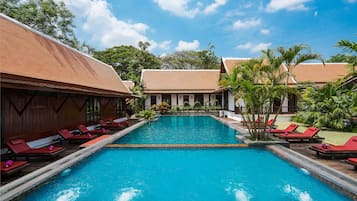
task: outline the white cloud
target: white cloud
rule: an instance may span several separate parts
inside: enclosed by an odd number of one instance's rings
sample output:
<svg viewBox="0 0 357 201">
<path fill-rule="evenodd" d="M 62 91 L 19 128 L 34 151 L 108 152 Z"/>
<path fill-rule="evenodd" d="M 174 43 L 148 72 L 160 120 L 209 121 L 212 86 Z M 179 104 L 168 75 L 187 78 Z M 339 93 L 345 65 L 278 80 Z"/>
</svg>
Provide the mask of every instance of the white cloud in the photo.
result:
<svg viewBox="0 0 357 201">
<path fill-rule="evenodd" d="M 315 11 L 314 14 L 315 17 L 318 16 L 318 11 Z"/>
<path fill-rule="evenodd" d="M 206 14 L 209 14 L 215 12 L 218 8 L 219 7 L 225 5 L 227 1 L 225 0 L 215 0 L 215 2 L 209 5 L 205 8 L 203 12 Z"/>
<path fill-rule="evenodd" d="M 248 42 L 244 44 L 241 44 L 235 47 L 238 49 L 248 50 L 253 53 L 258 52 L 262 50 L 266 50 L 268 47 L 272 45 L 272 43 L 264 43 L 254 44 L 250 42 Z"/>
<path fill-rule="evenodd" d="M 149 50 L 158 48 L 162 50 L 169 50 L 170 46 L 172 42 L 173 41 L 168 40 L 167 41 L 163 41 L 159 43 L 158 43 L 154 41 L 150 42 L 151 46 L 150 44 Z"/>
<path fill-rule="evenodd" d="M 306 3 L 312 0 L 271 0 L 268 4 L 266 8 L 267 11 L 270 12 L 275 12 L 281 10 L 287 10 L 291 11 L 296 10 L 308 10 L 308 7 L 305 6 L 305 2 Z"/>
<path fill-rule="evenodd" d="M 348 3 L 356 3 L 357 1 L 357 0 L 347 0 Z"/>
<path fill-rule="evenodd" d="M 221 6 L 225 5 L 227 0 L 216 0 L 212 3 L 208 5 L 202 10 L 200 9 L 205 5 L 200 1 L 195 4 L 197 5 L 193 7 L 189 5 L 191 1 L 192 0 L 154 0 L 154 1 L 161 9 L 169 12 L 172 13 L 177 16 L 190 18 L 194 18 L 198 13 L 210 14 L 214 12 Z"/>
<path fill-rule="evenodd" d="M 199 48 L 200 44 L 201 43 L 197 40 L 193 40 L 192 42 L 188 42 L 180 40 L 177 47 L 175 49 L 176 51 L 180 51 L 197 50 Z"/>
<path fill-rule="evenodd" d="M 199 9 L 197 8 L 190 9 L 188 5 L 188 2 L 189 4 L 190 0 L 176 0 L 172 1 L 164 0 L 154 0 L 154 2 L 158 4 L 161 9 L 168 11 L 178 16 L 192 18 L 199 12 Z"/>
<path fill-rule="evenodd" d="M 233 28 L 238 29 L 246 29 L 257 26 L 261 24 L 261 20 L 259 19 L 251 19 L 247 20 L 238 20 L 233 24 Z"/>
<path fill-rule="evenodd" d="M 270 34 L 270 30 L 268 29 L 261 29 L 260 32 L 261 34 L 266 35 Z"/>
<path fill-rule="evenodd" d="M 90 44 L 95 44 L 94 46 L 97 48 L 106 48 L 111 47 L 115 45 L 130 45 L 137 46 L 139 41 L 148 41 L 153 45 L 148 49 L 161 48 L 161 45 L 154 41 L 149 39 L 146 35 L 146 32 L 151 29 L 147 24 L 141 23 L 126 22 L 115 17 L 110 9 L 110 6 L 106 0 L 63 0 L 67 6 L 76 17 L 76 20 L 79 20 L 79 24 L 77 28 L 81 30 L 84 34 L 88 36 Z"/>
</svg>

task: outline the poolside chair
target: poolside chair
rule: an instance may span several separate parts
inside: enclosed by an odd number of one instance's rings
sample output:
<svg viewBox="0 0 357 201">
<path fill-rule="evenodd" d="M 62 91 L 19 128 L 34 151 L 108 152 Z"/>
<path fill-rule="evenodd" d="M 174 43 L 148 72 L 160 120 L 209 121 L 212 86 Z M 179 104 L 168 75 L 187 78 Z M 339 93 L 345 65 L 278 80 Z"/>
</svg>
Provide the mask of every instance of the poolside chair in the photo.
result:
<svg viewBox="0 0 357 201">
<path fill-rule="evenodd" d="M 288 125 L 285 129 L 271 129 L 267 131 L 270 133 L 291 133 L 296 131 L 296 129 L 300 126 L 296 124 L 292 124 Z"/>
<path fill-rule="evenodd" d="M 93 139 L 97 137 L 97 135 L 94 135 L 90 133 L 80 135 L 76 135 L 72 134 L 69 130 L 65 129 L 62 129 L 58 131 L 58 132 L 64 140 L 68 140 L 70 142 L 80 142 L 87 141 Z"/>
<path fill-rule="evenodd" d="M 357 136 L 352 136 L 344 145 L 338 146 L 340 145 L 322 144 L 318 145 L 314 145 L 308 148 L 314 151 L 316 151 L 316 155 L 319 156 L 325 156 L 333 158 L 337 157 L 341 157 L 345 158 L 350 157 L 357 157 Z"/>
<path fill-rule="evenodd" d="M 100 135 L 109 133 L 109 130 L 108 130 L 104 128 L 92 130 L 88 130 L 86 126 L 82 125 L 79 125 L 78 128 L 79 129 L 81 133 L 86 134 L 90 133 L 91 134 L 95 134 Z"/>
<path fill-rule="evenodd" d="M 108 123 L 103 120 L 100 120 L 99 123 L 102 127 L 103 128 L 111 130 L 118 130 L 126 128 L 125 126 L 119 123 Z"/>
<path fill-rule="evenodd" d="M 349 158 L 345 161 L 348 163 L 354 166 L 355 170 L 357 170 L 357 158 Z"/>
<path fill-rule="evenodd" d="M 62 147 L 56 147 L 52 145 L 48 147 L 36 148 L 30 148 L 27 144 L 24 139 L 18 138 L 16 139 L 11 139 L 6 142 L 6 144 L 10 150 L 14 153 L 14 157 L 23 156 L 27 158 L 32 157 L 54 157 L 59 155 L 65 149 Z"/>
<path fill-rule="evenodd" d="M 306 140 L 311 142 L 314 141 L 324 139 L 316 136 L 319 131 L 320 131 L 318 128 L 314 127 L 309 127 L 302 133 L 287 133 L 275 135 L 278 137 L 282 139 L 284 139 L 288 141 L 295 141 L 297 140 L 302 141 Z"/>
<path fill-rule="evenodd" d="M 119 122 L 116 122 L 114 119 L 110 118 L 111 119 L 107 119 L 107 123 L 112 124 L 118 124 L 123 126 L 124 127 L 129 127 L 129 124 L 127 120 Z"/>
<path fill-rule="evenodd" d="M 30 164 L 26 161 L 16 161 L 8 160 L 6 161 L 2 161 L 0 166 L 1 176 L 8 176 L 16 173 L 21 171 L 21 170 L 29 165 Z"/>
</svg>

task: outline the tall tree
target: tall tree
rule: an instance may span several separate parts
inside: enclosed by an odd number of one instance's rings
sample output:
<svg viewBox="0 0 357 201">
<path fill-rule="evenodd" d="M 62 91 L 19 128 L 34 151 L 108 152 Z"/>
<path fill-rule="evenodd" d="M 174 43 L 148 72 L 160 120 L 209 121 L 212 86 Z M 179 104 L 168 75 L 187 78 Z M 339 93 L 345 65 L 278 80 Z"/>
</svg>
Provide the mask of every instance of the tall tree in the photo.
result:
<svg viewBox="0 0 357 201">
<path fill-rule="evenodd" d="M 351 65 L 349 65 L 349 69 L 351 73 L 356 73 L 355 65 L 356 67 L 357 65 L 357 43 L 353 41 L 345 40 L 341 40 L 337 42 L 337 47 L 339 47 L 343 48 L 343 50 L 352 54 L 353 55 L 348 55 L 349 60 L 346 61 Z"/>
<path fill-rule="evenodd" d="M 210 44 L 209 44 L 207 49 L 206 50 L 194 51 L 178 51 L 172 54 L 164 56 L 160 58 L 162 62 L 162 68 L 167 69 L 218 69 L 220 66 L 219 58 L 216 55 L 214 51 L 214 45 Z"/>
<path fill-rule="evenodd" d="M 75 26 L 73 24 L 74 15 L 68 10 L 63 2 L 59 2 L 58 4 L 52 0 L 30 0 L 26 1 L 14 0 L 0 0 L 0 12 L 21 22 L 29 26 L 34 29 L 52 37 L 68 45 L 77 49 L 80 49 L 80 44 L 77 39 L 73 30 Z"/>
<path fill-rule="evenodd" d="M 290 78 L 294 76 L 291 71 L 297 66 L 301 63 L 312 60 L 320 60 L 323 64 L 324 65 L 325 64 L 324 60 L 321 56 L 321 55 L 314 53 L 312 53 L 309 47 L 305 45 L 294 45 L 294 46 L 287 48 L 282 47 L 278 47 L 276 51 L 278 55 L 273 57 L 272 60 L 276 60 L 276 64 L 280 63 L 281 61 L 282 65 L 286 68 L 286 71 L 285 86 L 288 86 L 289 77 Z M 280 105 L 278 109 L 276 114 L 280 113 L 282 109 L 282 106 L 288 94 L 287 87 L 283 97 Z"/>
<path fill-rule="evenodd" d="M 109 65 L 113 66 L 116 71 L 122 79 L 128 79 L 134 81 L 138 85 L 139 85 L 141 70 L 144 69 L 156 69 L 160 68 L 161 64 L 160 60 L 156 56 L 145 50 L 136 48 L 132 46 L 126 46 L 116 46 L 108 48 L 103 51 L 94 51 L 93 57 L 94 57 Z"/>
<path fill-rule="evenodd" d="M 270 65 L 265 63 L 264 59 L 252 59 L 245 63 L 241 64 L 235 68 L 234 68 L 232 73 L 223 77 L 221 81 L 221 85 L 231 90 L 237 100 L 242 99 L 245 105 L 240 105 L 240 101 L 237 103 L 242 114 L 243 120 L 247 122 L 248 130 L 253 139 L 258 140 L 264 140 L 266 137 L 266 129 L 270 114 L 272 110 L 274 97 L 275 98 L 283 96 L 285 86 L 280 83 L 276 82 L 277 78 L 271 75 L 281 76 L 277 70 Z M 256 119 L 263 119 L 263 123 L 254 121 Z"/>
</svg>

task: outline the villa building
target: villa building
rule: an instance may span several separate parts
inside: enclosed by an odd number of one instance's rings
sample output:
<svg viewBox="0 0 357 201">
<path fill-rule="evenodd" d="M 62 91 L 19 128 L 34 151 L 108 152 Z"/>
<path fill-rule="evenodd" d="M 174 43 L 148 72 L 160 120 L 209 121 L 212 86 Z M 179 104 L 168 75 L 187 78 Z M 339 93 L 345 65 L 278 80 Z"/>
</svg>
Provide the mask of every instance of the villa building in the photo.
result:
<svg viewBox="0 0 357 201">
<path fill-rule="evenodd" d="M 145 103 L 145 108 L 149 108 L 153 105 L 158 105 L 162 102 L 166 102 L 172 107 L 183 107 L 186 105 L 194 106 L 195 103 L 199 102 L 202 106 L 206 105 L 217 106 L 221 106 L 224 104 L 222 94 L 222 90 L 219 85 L 220 75 L 220 70 L 167 70 L 147 69 L 143 69 L 141 77 L 141 83 L 143 84 L 144 92 L 147 96 Z"/>
<path fill-rule="evenodd" d="M 293 68 L 291 72 L 294 76 L 289 78 L 288 85 L 292 87 L 295 87 L 300 84 L 307 83 L 311 83 L 315 85 L 320 86 L 330 82 L 336 81 L 336 80 L 345 76 L 348 74 L 347 63 L 325 63 L 325 66 L 321 63 L 302 63 L 297 66 Z M 233 69 L 240 64 L 246 62 L 251 58 L 222 58 L 221 63 L 221 73 L 225 73 L 229 74 L 232 73 Z M 282 106 L 282 113 L 295 113 L 297 110 L 297 102 L 298 98 L 295 94 L 290 94 L 285 99 Z M 229 90 L 225 90 L 226 95 L 228 98 L 227 110 L 232 112 L 239 113 L 239 109 L 235 106 L 238 101 L 240 105 L 244 105 L 243 100 L 235 100 L 233 94 Z M 274 104 L 273 110 L 276 111 L 281 103 L 281 100 L 276 100 Z M 286 71 L 288 69 L 282 64 L 281 69 Z"/>
<path fill-rule="evenodd" d="M 125 98 L 131 97 L 132 94 L 112 67 L 36 31 L 4 15 L 0 15 L 0 58 L 1 92 L 1 141 L 4 142 L 12 138 L 23 138 L 27 141 L 53 136 L 60 129 L 65 128 L 72 129 L 81 124 L 95 124 L 100 119 L 121 117 L 125 115 Z"/>
</svg>

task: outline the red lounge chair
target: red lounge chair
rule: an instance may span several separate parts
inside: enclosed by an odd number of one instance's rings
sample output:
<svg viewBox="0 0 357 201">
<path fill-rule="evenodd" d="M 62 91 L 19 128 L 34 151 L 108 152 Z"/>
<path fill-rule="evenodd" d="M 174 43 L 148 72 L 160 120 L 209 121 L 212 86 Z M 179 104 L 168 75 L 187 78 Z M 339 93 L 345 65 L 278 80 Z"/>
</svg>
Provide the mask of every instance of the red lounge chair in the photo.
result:
<svg viewBox="0 0 357 201">
<path fill-rule="evenodd" d="M 295 124 L 290 124 L 289 126 L 284 129 L 274 129 L 268 130 L 268 132 L 273 133 L 285 133 L 283 134 L 287 133 L 291 133 L 295 131 L 297 130 L 295 129 L 297 129 L 299 125 Z"/>
<path fill-rule="evenodd" d="M 355 170 L 357 170 L 357 158 L 348 158 L 346 162 L 354 166 Z"/>
<path fill-rule="evenodd" d="M 103 128 L 113 130 L 117 130 L 124 129 L 125 127 L 125 126 L 119 123 L 107 123 L 103 120 L 100 120 L 99 123 Z"/>
<path fill-rule="evenodd" d="M 81 133 L 86 134 L 90 133 L 93 134 L 98 134 L 100 135 L 105 134 L 110 132 L 108 130 L 103 128 L 101 129 L 92 130 L 88 130 L 86 126 L 82 125 L 79 125 L 78 128 L 79 129 Z"/>
<path fill-rule="evenodd" d="M 309 127 L 303 132 L 305 133 L 293 133 L 281 134 L 275 135 L 278 137 L 284 139 L 288 141 L 293 140 L 298 140 L 302 141 L 304 140 L 313 141 L 315 139 L 323 139 L 321 138 L 317 138 L 315 137 L 320 130 L 318 128 L 314 127 Z"/>
<path fill-rule="evenodd" d="M 96 135 L 93 135 L 89 133 L 82 135 L 73 135 L 70 131 L 66 129 L 61 129 L 63 130 L 59 130 L 58 133 L 65 139 L 63 140 L 68 140 L 70 142 L 74 141 L 79 142 L 81 142 L 93 139 L 97 137 Z"/>
<path fill-rule="evenodd" d="M 20 171 L 24 168 L 30 164 L 26 161 L 11 161 L 11 163 L 8 163 L 8 161 L 3 161 L 2 163 L 1 161 L 1 166 L 0 168 L 2 177 L 3 176 L 7 176 L 11 175 Z"/>
<path fill-rule="evenodd" d="M 119 122 L 115 122 L 114 119 L 109 119 L 108 118 L 107 123 L 112 124 L 118 124 L 124 127 L 129 127 L 129 124 L 127 120 L 125 121 Z"/>
<path fill-rule="evenodd" d="M 344 145 L 340 146 L 328 144 L 314 145 L 308 148 L 314 151 L 316 151 L 317 156 L 321 155 L 326 156 L 333 158 L 337 156 L 340 157 L 346 157 L 344 158 L 351 157 L 357 157 L 357 136 L 352 136 Z"/>
<path fill-rule="evenodd" d="M 33 156 L 33 157 L 44 156 L 54 157 L 56 156 L 63 151 L 64 151 L 64 148 L 62 147 L 56 147 L 52 146 L 39 148 L 30 148 L 27 144 L 24 139 L 12 139 L 6 142 L 6 143 L 9 148 L 14 154 L 15 158 L 17 156 L 24 156 L 28 158 L 28 157 Z"/>
</svg>

